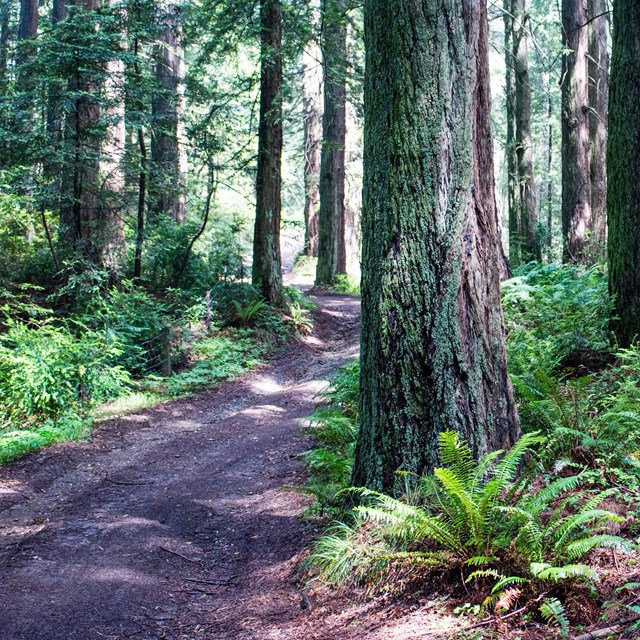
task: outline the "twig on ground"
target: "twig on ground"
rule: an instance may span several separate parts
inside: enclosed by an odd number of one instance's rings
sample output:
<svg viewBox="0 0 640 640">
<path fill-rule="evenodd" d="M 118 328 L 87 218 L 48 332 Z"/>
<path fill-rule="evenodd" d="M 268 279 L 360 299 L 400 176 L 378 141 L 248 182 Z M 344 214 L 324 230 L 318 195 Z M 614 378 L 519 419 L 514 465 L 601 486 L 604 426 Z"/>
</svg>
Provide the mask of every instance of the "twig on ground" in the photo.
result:
<svg viewBox="0 0 640 640">
<path fill-rule="evenodd" d="M 161 546 L 158 547 L 166 552 L 181 558 L 189 562 L 194 563 L 199 563 L 203 562 L 200 559 L 196 559 L 190 558 L 172 550 L 160 545 Z"/>
<path fill-rule="evenodd" d="M 636 616 L 630 618 L 624 619 L 615 624 L 608 627 L 586 633 L 575 637 L 574 640 L 595 640 L 599 638 L 602 638 L 613 635 L 618 635 L 622 633 L 626 630 L 627 625 L 640 620 L 640 616 Z"/>
</svg>

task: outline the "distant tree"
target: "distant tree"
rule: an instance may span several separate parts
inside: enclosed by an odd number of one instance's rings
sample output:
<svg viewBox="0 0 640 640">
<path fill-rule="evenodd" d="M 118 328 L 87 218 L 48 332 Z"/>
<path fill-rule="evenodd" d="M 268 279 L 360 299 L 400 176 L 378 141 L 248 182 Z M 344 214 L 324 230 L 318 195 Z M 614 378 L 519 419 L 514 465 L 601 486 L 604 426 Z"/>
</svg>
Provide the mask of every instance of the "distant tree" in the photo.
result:
<svg viewBox="0 0 640 640">
<path fill-rule="evenodd" d="M 476 456 L 497 448 L 508 448 L 518 435 L 518 418 L 506 366 L 503 319 L 500 298 L 500 243 L 494 189 L 492 135 L 491 131 L 486 1 L 482 0 L 365 0 L 365 40 L 366 44 L 362 318 L 360 426 L 352 481 L 355 485 L 390 490 L 404 482 L 394 472 L 425 473 L 437 463 L 437 434 L 450 428 L 459 432 L 472 443 Z"/>
<path fill-rule="evenodd" d="M 282 114 L 282 12 L 280 0 L 260 0 L 261 52 L 260 114 L 256 192 L 256 213 L 254 233 L 252 278 L 253 283 L 267 300 L 275 304 L 283 304 L 283 291 L 280 244 L 281 198 L 281 172 L 283 137 Z"/>
<path fill-rule="evenodd" d="M 541 259 L 541 248 L 537 236 L 538 223 L 531 125 L 532 112 L 531 81 L 529 71 L 529 60 L 528 42 L 529 20 L 525 0 L 506 0 L 504 10 L 507 79 L 506 83 L 507 95 L 507 159 L 509 174 L 509 233 L 510 247 L 509 256 L 512 267 L 516 267 L 529 259 Z"/>
<path fill-rule="evenodd" d="M 609 23 L 608 0 L 589 0 L 588 11 L 590 21 L 589 26 L 589 123 L 591 150 L 590 157 L 591 203 L 593 219 L 593 226 L 591 242 L 591 261 L 604 261 L 606 254 L 606 200 L 607 182 L 606 157 L 609 83 Z"/>
<path fill-rule="evenodd" d="M 322 100 L 323 90 L 322 67 L 322 52 L 317 40 L 318 36 L 317 31 L 320 21 L 319 11 L 314 0 L 312 0 L 310 10 L 312 21 L 311 37 L 302 54 L 302 91 L 304 126 L 304 164 L 305 198 L 304 214 L 305 222 L 305 252 L 307 256 L 318 257 L 318 220 L 320 197 L 319 188 L 322 142 L 322 119 L 323 107 Z"/>
<path fill-rule="evenodd" d="M 588 65 L 588 21 L 587 0 L 562 0 L 562 24 L 565 53 L 563 58 L 562 89 L 562 208 L 563 260 L 570 263 L 587 264 L 591 262 L 589 243 L 592 238 L 593 226 L 593 215 L 591 201 Z"/>
<path fill-rule="evenodd" d="M 180 15 L 180 8 L 176 3 L 159 1 L 156 16 L 158 32 L 158 38 L 154 54 L 154 68 L 156 84 L 152 102 L 152 112 L 154 124 L 154 132 L 151 139 L 151 157 L 154 170 L 150 187 L 152 198 L 151 213 L 168 213 L 177 222 L 183 222 L 186 214 L 186 184 L 187 162 L 185 146 L 184 117 L 184 53 L 182 43 L 182 29 Z"/>
<path fill-rule="evenodd" d="M 346 8 L 344 0 L 323 0 L 323 47 L 324 93 L 323 138 L 320 179 L 319 241 L 316 285 L 330 285 L 334 283 L 338 274 L 346 274 L 345 211 L 345 155 L 346 151 L 347 39 Z"/>
<path fill-rule="evenodd" d="M 640 166 L 637 161 L 640 156 L 640 4 L 635 0 L 616 0 L 613 18 L 613 38 L 609 108 L 609 134 L 607 155 L 608 183 L 607 201 L 609 230 L 608 245 L 608 258 L 610 282 L 610 289 L 615 301 L 615 316 L 614 327 L 620 346 L 627 346 L 640 337 Z"/>
</svg>

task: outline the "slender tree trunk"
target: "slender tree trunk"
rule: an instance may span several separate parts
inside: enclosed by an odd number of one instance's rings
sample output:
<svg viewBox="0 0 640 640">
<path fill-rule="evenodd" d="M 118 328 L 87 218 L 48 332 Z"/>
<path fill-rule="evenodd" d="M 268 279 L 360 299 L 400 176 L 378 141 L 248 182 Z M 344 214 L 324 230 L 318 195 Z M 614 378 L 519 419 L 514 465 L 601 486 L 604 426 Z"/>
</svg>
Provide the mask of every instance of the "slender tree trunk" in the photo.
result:
<svg viewBox="0 0 640 640">
<path fill-rule="evenodd" d="M 507 192 L 509 243 L 509 261 L 512 268 L 517 267 L 523 263 L 524 244 L 523 239 L 522 220 L 520 214 L 521 209 L 518 170 L 516 130 L 516 83 L 514 53 L 514 33 L 515 23 L 513 9 L 514 0 L 504 0 L 503 10 L 505 42 L 505 60 L 506 74 L 505 83 L 506 105 L 506 140 Z"/>
<path fill-rule="evenodd" d="M 344 0 L 323 0 L 323 36 L 324 87 L 323 145 L 322 150 L 320 181 L 319 242 L 316 285 L 331 285 L 335 282 L 337 274 L 346 274 L 345 215 L 345 155 L 346 133 L 346 73 L 347 55 L 346 44 L 347 32 Z"/>
<path fill-rule="evenodd" d="M 562 103 L 562 210 L 563 258 L 565 262 L 585 264 L 589 263 L 589 242 L 593 229 L 593 218 L 591 204 L 590 152 L 588 82 L 588 56 L 587 0 L 562 0 L 563 45 L 568 52 L 563 58 Z"/>
<path fill-rule="evenodd" d="M 313 37 L 305 48 L 302 58 L 302 91 L 304 126 L 304 167 L 305 201 L 304 215 L 305 223 L 305 254 L 310 257 L 318 257 L 318 218 L 320 198 L 319 187 L 322 141 L 322 56 L 321 50 L 316 40 L 315 28 L 320 22 L 318 10 L 314 4 L 312 8 L 312 21 L 314 29 Z"/>
<path fill-rule="evenodd" d="M 590 110 L 589 124 L 591 144 L 590 169 L 591 185 L 591 204 L 593 219 L 593 232 L 590 240 L 591 250 L 590 260 L 594 262 L 603 261 L 606 257 L 606 202 L 607 182 L 606 157 L 609 80 L 609 60 L 608 41 L 609 21 L 607 12 L 608 6 L 607 0 L 589 0 L 589 16 L 592 21 L 589 25 L 589 100 Z"/>
<path fill-rule="evenodd" d="M 365 41 L 366 47 L 363 242 L 363 289 L 360 426 L 353 477 L 353 484 L 388 490 L 405 482 L 394 474 L 398 469 L 422 475 L 436 465 L 438 433 L 452 428 L 469 440 L 477 456 L 498 448 L 508 448 L 518 435 L 518 419 L 506 367 L 503 319 L 500 300 L 500 244 L 494 188 L 488 57 L 488 29 L 485 0 L 365 0 Z"/>
<path fill-rule="evenodd" d="M 125 118 L 125 64 L 118 51 L 114 57 L 107 62 L 105 72 L 103 117 L 108 123 L 105 139 L 101 142 L 100 157 L 100 182 L 101 192 L 99 218 L 100 232 L 102 236 L 100 244 L 100 262 L 115 274 L 125 252 L 124 222 L 125 170 L 124 164 L 126 139 Z M 124 37 L 120 45 L 125 48 Z"/>
<path fill-rule="evenodd" d="M 151 156 L 153 164 L 152 194 L 151 213 L 168 213 L 177 222 L 183 222 L 186 214 L 186 185 L 187 163 L 185 146 L 184 117 L 184 54 L 182 46 L 181 23 L 178 6 L 173 3 L 160 5 L 159 13 L 160 31 L 156 49 L 154 69 L 157 85 L 152 102 L 154 129 L 151 141 Z"/>
<path fill-rule="evenodd" d="M 613 16 L 613 37 L 609 113 L 609 132 L 607 162 L 609 180 L 607 201 L 609 229 L 608 254 L 610 289 L 615 301 L 615 317 L 614 327 L 620 346 L 627 347 L 640 336 L 640 165 L 638 161 L 640 154 L 640 4 L 635 0 L 616 0 Z"/>
<path fill-rule="evenodd" d="M 145 222 L 146 186 L 147 176 L 147 154 L 143 130 L 140 126 L 137 133 L 140 161 L 138 192 L 137 222 L 135 251 L 134 264 L 134 279 L 139 282 L 141 280 L 142 268 L 142 252 L 144 240 Z"/>
<path fill-rule="evenodd" d="M 101 137 L 97 131 L 100 118 L 100 107 L 97 97 L 100 91 L 99 83 L 96 79 L 96 69 L 88 68 L 78 53 L 74 61 L 75 73 L 69 84 L 69 92 L 74 98 L 73 107 L 66 118 L 65 135 L 73 154 L 70 170 L 63 175 L 60 221 L 60 238 L 65 251 L 74 251 L 97 264 L 101 261 L 99 213 L 99 201 L 100 153 Z M 96 11 L 99 6 L 99 0 L 82 0 L 77 5 L 80 10 L 85 12 Z"/>
<path fill-rule="evenodd" d="M 25 64 L 31 61 L 36 51 L 34 40 L 37 36 L 38 24 L 38 0 L 21 0 L 20 7 L 20 18 L 18 32 L 19 49 L 16 58 L 16 65 L 18 69 Z M 28 80 L 30 75 L 25 75 L 23 79 Z"/>
<path fill-rule="evenodd" d="M 281 171 L 283 136 L 282 117 L 282 13 L 280 0 L 260 0 L 261 36 L 261 67 L 260 116 L 256 189 L 256 215 L 254 233 L 252 278 L 253 283 L 267 300 L 274 304 L 279 305 L 284 303 L 281 262 L 280 243 L 281 197 Z"/>
<path fill-rule="evenodd" d="M 529 16 L 526 11 L 526 0 L 513 0 L 514 29 L 513 36 L 513 57 L 515 69 L 515 91 L 516 151 L 518 172 L 519 204 L 520 225 L 524 247 L 524 259 L 541 260 L 541 248 L 537 236 L 538 223 L 531 128 L 531 88 L 528 55 L 528 30 Z"/>
<path fill-rule="evenodd" d="M 547 73 L 546 89 L 547 109 L 547 158 L 546 169 L 547 173 L 546 178 L 547 235 L 548 259 L 550 262 L 553 240 L 553 190 L 551 174 L 552 174 L 553 150 L 553 103 L 550 84 L 550 74 Z"/>
<path fill-rule="evenodd" d="M 8 47 L 10 32 L 9 26 L 11 10 L 11 0 L 3 0 L 0 6 L 0 87 L 4 87 L 6 85 L 8 72 Z"/>
</svg>

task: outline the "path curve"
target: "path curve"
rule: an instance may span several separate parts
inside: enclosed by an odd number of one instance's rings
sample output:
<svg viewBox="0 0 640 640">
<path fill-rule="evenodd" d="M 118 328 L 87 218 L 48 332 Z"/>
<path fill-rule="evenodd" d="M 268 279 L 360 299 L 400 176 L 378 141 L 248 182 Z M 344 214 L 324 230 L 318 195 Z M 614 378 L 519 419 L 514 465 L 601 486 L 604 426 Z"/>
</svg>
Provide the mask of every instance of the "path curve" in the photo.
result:
<svg viewBox="0 0 640 640">
<path fill-rule="evenodd" d="M 196 639 L 298 639 L 302 628 L 311 628 L 296 578 L 296 562 L 314 532 L 299 516 L 306 500 L 291 489 L 304 479 L 298 455 L 307 445 L 297 432 L 314 408 L 314 397 L 329 374 L 358 353 L 359 299 L 345 296 L 320 295 L 314 335 L 294 343 L 270 364 L 238 381 L 223 383 L 219 388 L 100 425 L 91 443 L 58 445 L 0 469 L 0 640 Z"/>
</svg>

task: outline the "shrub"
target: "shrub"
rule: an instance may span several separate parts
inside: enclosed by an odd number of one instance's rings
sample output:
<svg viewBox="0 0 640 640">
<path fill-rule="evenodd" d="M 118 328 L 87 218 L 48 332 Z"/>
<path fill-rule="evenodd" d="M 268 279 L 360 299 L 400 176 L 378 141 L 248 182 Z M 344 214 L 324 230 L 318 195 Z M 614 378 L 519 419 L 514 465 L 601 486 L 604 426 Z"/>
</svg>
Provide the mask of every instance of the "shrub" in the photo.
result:
<svg viewBox="0 0 640 640">
<path fill-rule="evenodd" d="M 65 327 L 46 323 L 41 327 L 30 327 L 24 323 L 11 321 L 7 332 L 0 337 L 0 397 L 6 420 L 13 422 L 25 419 L 41 419 L 58 416 L 76 408 L 89 407 L 121 392 L 129 381 L 129 376 L 120 366 L 114 366 L 114 361 L 122 354 L 119 343 L 95 332 L 87 331 L 78 336 Z"/>
</svg>

